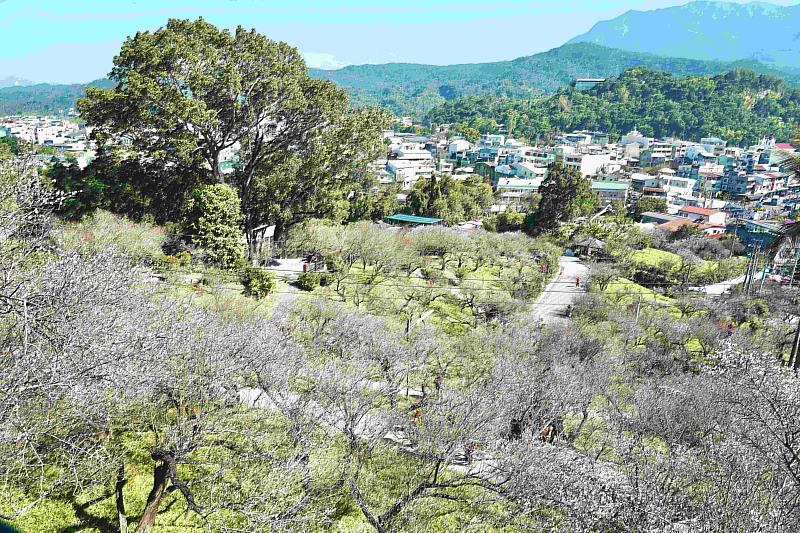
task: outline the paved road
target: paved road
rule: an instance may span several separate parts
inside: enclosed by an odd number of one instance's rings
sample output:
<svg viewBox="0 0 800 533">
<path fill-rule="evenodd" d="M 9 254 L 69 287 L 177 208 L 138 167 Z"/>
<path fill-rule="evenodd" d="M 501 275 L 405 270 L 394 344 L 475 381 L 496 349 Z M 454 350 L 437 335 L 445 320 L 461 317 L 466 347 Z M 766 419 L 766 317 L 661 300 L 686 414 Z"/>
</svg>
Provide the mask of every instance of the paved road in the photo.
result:
<svg viewBox="0 0 800 533">
<path fill-rule="evenodd" d="M 566 314 L 568 305 L 573 305 L 584 291 L 584 287 L 588 278 L 589 270 L 587 266 L 580 262 L 577 258 L 562 256 L 559 261 L 560 273 L 545 289 L 533 306 L 533 317 L 535 321 L 543 320 L 547 325 L 559 325 L 566 324 L 568 320 Z M 576 278 L 580 278 L 581 287 L 576 287 Z"/>
<path fill-rule="evenodd" d="M 708 295 L 719 296 L 729 291 L 734 286 L 744 283 L 745 279 L 745 275 L 743 275 L 736 278 L 705 286 L 692 288 L 698 292 L 703 292 Z M 754 283 L 760 283 L 763 276 L 768 275 L 764 270 L 754 275 Z"/>
</svg>

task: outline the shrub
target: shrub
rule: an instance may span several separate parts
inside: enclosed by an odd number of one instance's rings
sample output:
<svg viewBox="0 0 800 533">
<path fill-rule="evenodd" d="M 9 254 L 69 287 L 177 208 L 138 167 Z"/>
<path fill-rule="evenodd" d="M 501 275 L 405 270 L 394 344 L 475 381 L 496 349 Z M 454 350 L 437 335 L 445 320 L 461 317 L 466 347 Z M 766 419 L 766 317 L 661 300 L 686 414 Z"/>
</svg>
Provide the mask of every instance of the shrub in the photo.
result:
<svg viewBox="0 0 800 533">
<path fill-rule="evenodd" d="M 324 272 L 319 272 L 320 280 L 320 286 L 325 287 L 329 286 L 334 280 L 330 273 L 323 271 Z"/>
<path fill-rule="evenodd" d="M 274 273 L 266 271 L 260 268 L 250 265 L 248 265 L 242 268 L 240 276 L 240 281 L 244 287 L 246 295 L 259 299 L 267 296 L 273 292 L 275 288 L 275 278 Z"/>
<path fill-rule="evenodd" d="M 244 241 L 239 226 L 242 216 L 238 194 L 227 184 L 215 184 L 198 188 L 194 190 L 186 205 L 182 225 L 186 233 L 190 235 L 195 244 L 205 249 L 209 262 L 224 268 L 233 268 L 244 256 Z"/>
<path fill-rule="evenodd" d="M 188 250 L 184 250 L 177 254 L 176 256 L 179 261 L 180 266 L 185 267 L 191 266 L 192 258 L 191 254 Z"/>
<path fill-rule="evenodd" d="M 167 230 L 161 245 L 161 250 L 165 255 L 178 256 L 184 252 L 194 253 L 194 248 L 189 239 L 184 238 L 180 233 L 180 228 L 173 226 L 167 228 Z"/>
<path fill-rule="evenodd" d="M 316 272 L 303 272 L 298 276 L 297 285 L 299 289 L 306 291 L 313 291 L 317 287 L 321 285 L 321 274 Z"/>
</svg>

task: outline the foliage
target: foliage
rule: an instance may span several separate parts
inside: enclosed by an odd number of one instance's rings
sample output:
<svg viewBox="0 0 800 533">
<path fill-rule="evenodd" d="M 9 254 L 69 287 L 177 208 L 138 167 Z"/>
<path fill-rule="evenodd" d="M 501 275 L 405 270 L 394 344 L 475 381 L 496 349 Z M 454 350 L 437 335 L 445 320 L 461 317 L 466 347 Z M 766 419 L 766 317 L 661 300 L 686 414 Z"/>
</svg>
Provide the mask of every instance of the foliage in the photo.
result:
<svg viewBox="0 0 800 533">
<path fill-rule="evenodd" d="M 510 112 L 515 114 L 516 129 L 509 132 L 516 136 L 534 139 L 554 131 L 597 130 L 608 132 L 614 139 L 636 128 L 647 137 L 695 139 L 711 135 L 722 138 L 736 145 L 753 145 L 768 131 L 780 139 L 788 139 L 800 116 L 800 92 L 778 78 L 757 74 L 749 70 L 737 69 L 711 77 L 705 76 L 679 77 L 637 66 L 586 91 L 566 87 L 550 97 L 511 100 L 489 96 L 475 97 L 453 101 L 431 111 L 427 118 L 438 123 L 447 122 L 460 123 L 466 126 L 489 123 L 494 124 L 503 123 Z M 749 100 L 752 105 L 744 105 Z"/>
<path fill-rule="evenodd" d="M 242 219 L 238 196 L 230 186 L 223 184 L 216 184 L 202 187 L 194 190 L 186 204 L 181 226 L 186 238 L 205 251 L 208 261 L 212 264 L 228 268 L 235 266 L 244 256 L 244 244 L 239 225 Z"/>
<path fill-rule="evenodd" d="M 611 48 L 589 43 L 571 43 L 542 53 L 501 62 L 438 66 L 396 63 L 381 65 L 348 66 L 337 70 L 311 70 L 312 76 L 333 81 L 341 87 L 346 88 L 357 105 L 379 105 L 389 109 L 398 116 L 411 115 L 420 118 L 433 107 L 452 102 L 474 95 L 484 95 L 501 99 L 530 97 L 542 93 L 550 93 L 571 84 L 576 76 L 605 78 L 617 75 L 631 67 L 642 66 L 680 76 L 695 75 L 713 75 L 731 70 L 741 64 L 666 57 Z M 786 78 L 794 82 L 797 75 L 774 69 L 753 60 L 746 65 L 757 72 Z M 514 122 L 506 119 L 497 121 L 506 124 Z M 448 121 L 435 120 L 436 123 L 461 121 Z M 469 139 L 469 132 L 462 130 Z"/>
<path fill-rule="evenodd" d="M 554 267 L 561 251 L 543 238 L 483 232 L 465 234 L 443 227 L 392 233 L 371 225 L 300 224 L 289 234 L 296 249 L 320 251 L 333 268 L 331 291 L 318 290 L 268 318 L 253 315 L 234 321 L 219 310 L 186 304 L 162 284 L 146 287 L 130 259 L 112 250 L 76 254 L 56 247 L 48 222 L 59 199 L 33 175 L 0 182 L 0 280 L 0 353 L 0 386 L 7 409 L 0 410 L 0 468 L 4 474 L 0 512 L 15 523 L 48 532 L 69 529 L 219 531 L 444 531 L 453 530 L 566 531 L 653 531 L 687 524 L 709 531 L 794 531 L 800 523 L 798 469 L 799 377 L 780 363 L 797 306 L 797 294 L 778 289 L 754 298 L 741 294 L 711 298 L 667 297 L 621 278 L 577 305 L 567 329 L 545 327 L 521 305 L 546 283 L 541 266 Z"/>
<path fill-rule="evenodd" d="M 322 274 L 318 272 L 312 272 L 303 272 L 298 275 L 297 285 L 301 290 L 308 291 L 313 291 L 315 288 L 320 286 L 322 281 Z"/>
<path fill-rule="evenodd" d="M 547 177 L 540 186 L 541 198 L 538 209 L 526 229 L 535 235 L 556 230 L 560 223 L 569 221 L 579 215 L 593 212 L 597 200 L 591 190 L 589 183 L 577 171 L 565 168 L 558 164 L 552 164 Z"/>
<path fill-rule="evenodd" d="M 631 216 L 637 221 L 641 220 L 643 212 L 667 213 L 667 204 L 665 199 L 654 197 L 643 196 L 631 203 L 630 211 L 631 209 Z"/>
<path fill-rule="evenodd" d="M 348 108 L 346 94 L 331 83 L 310 78 L 299 52 L 285 43 L 272 41 L 251 29 L 220 30 L 202 19 L 193 21 L 171 19 L 163 29 L 140 32 L 123 43 L 110 76 L 116 85 L 113 89 L 90 88 L 77 105 L 100 144 L 123 137 L 131 144 L 113 151 L 117 165 L 137 165 L 144 171 L 155 171 L 166 187 L 174 190 L 171 204 L 180 201 L 199 183 L 226 183 L 235 186 L 241 200 L 244 227 L 251 255 L 255 249 L 255 229 L 266 224 L 276 225 L 276 236 L 309 215 L 326 216 L 341 208 L 356 178 L 382 145 L 380 133 L 387 117 L 376 109 L 355 110 Z M 133 185 L 132 190 L 145 194 L 139 203 L 152 206 L 153 187 Z M 144 178 L 130 175 L 129 180 L 152 182 L 154 175 Z"/>
<path fill-rule="evenodd" d="M 469 177 L 463 181 L 457 180 L 448 175 L 438 177 L 434 175 L 429 179 L 419 180 L 408 195 L 406 200 L 407 210 L 416 215 L 442 218 L 447 225 L 452 225 L 462 221 L 479 219 L 493 202 L 493 193 L 490 185 L 484 182 L 480 176 L 474 175 Z"/>
<path fill-rule="evenodd" d="M 97 254 L 109 249 L 117 249 L 135 262 L 139 262 L 150 265 L 154 264 L 162 257 L 161 244 L 164 238 L 164 232 L 162 228 L 153 226 L 142 222 L 134 222 L 123 217 L 119 217 L 107 211 L 100 210 L 78 222 L 66 222 L 57 234 L 59 245 L 65 250 L 87 256 Z"/>
<path fill-rule="evenodd" d="M 240 268 L 240 280 L 245 289 L 245 294 L 258 299 L 264 298 L 270 295 L 274 291 L 276 286 L 274 273 L 266 271 L 261 268 L 247 264 Z"/>
<path fill-rule="evenodd" d="M 486 218 L 483 220 L 484 228 L 489 231 L 504 232 L 510 232 L 519 231 L 522 227 L 526 217 L 512 208 L 508 208 L 500 213 Z"/>
</svg>

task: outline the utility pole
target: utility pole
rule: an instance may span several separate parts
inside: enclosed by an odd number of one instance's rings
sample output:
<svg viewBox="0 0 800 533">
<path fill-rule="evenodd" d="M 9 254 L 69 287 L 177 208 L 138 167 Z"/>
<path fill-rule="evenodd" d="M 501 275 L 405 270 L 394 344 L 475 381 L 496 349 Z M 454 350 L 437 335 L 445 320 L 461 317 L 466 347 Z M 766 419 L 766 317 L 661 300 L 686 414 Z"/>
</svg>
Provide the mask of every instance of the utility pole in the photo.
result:
<svg viewBox="0 0 800 533">
<path fill-rule="evenodd" d="M 764 252 L 764 269 L 761 273 L 761 285 L 759 285 L 758 290 L 759 293 L 764 292 L 764 282 L 767 278 L 767 267 L 769 267 L 769 273 L 772 274 L 775 269 L 775 263 L 770 264 L 767 260 L 767 254 L 768 253 Z"/>
<path fill-rule="evenodd" d="M 798 323 L 796 327 L 789 360 L 787 365 L 792 368 L 796 371 L 800 370 L 800 349 L 800 318 L 798 318 Z"/>
<path fill-rule="evenodd" d="M 753 272 L 754 256 L 754 252 L 752 247 L 748 255 L 748 262 L 746 268 L 745 274 L 744 289 L 745 294 L 749 294 L 750 286 Z"/>
</svg>

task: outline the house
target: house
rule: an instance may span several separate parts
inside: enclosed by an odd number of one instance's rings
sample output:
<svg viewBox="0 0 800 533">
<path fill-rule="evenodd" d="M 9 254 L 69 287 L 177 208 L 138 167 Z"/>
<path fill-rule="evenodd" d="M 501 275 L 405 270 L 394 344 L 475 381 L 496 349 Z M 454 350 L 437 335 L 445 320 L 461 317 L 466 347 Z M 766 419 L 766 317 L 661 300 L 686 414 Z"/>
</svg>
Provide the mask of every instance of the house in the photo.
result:
<svg viewBox="0 0 800 533">
<path fill-rule="evenodd" d="M 659 176 L 660 186 L 665 192 L 668 203 L 676 203 L 676 199 L 683 196 L 691 196 L 696 184 L 696 180 L 691 178 L 678 176 L 673 172 L 670 174 L 665 174 L 663 170 L 661 175 Z"/>
<path fill-rule="evenodd" d="M 679 219 L 662 223 L 657 225 L 657 228 L 670 233 L 674 233 L 687 226 L 695 227 L 703 232 L 707 238 L 718 238 L 725 234 L 726 230 L 724 226 L 697 223 L 686 219 Z"/>
<path fill-rule="evenodd" d="M 657 212 L 650 211 L 642 213 L 641 223 L 647 224 L 650 223 L 657 225 L 677 220 L 681 220 L 681 218 L 677 216 Z"/>
<path fill-rule="evenodd" d="M 711 209 L 691 206 L 682 206 L 678 211 L 678 216 L 688 219 L 693 222 L 722 226 L 725 226 L 726 217 L 725 213 Z"/>
<path fill-rule="evenodd" d="M 511 165 L 512 169 L 517 177 L 525 179 L 545 179 L 548 173 L 547 167 L 542 167 L 529 163 L 518 162 Z"/>
<path fill-rule="evenodd" d="M 574 245 L 574 249 L 577 254 L 582 255 L 591 256 L 595 250 L 601 252 L 604 250 L 605 244 L 603 241 L 595 238 L 590 237 Z"/>
<path fill-rule="evenodd" d="M 643 192 L 645 188 L 658 188 L 660 185 L 660 181 L 659 177 L 640 173 L 633 173 L 630 178 L 632 191 Z"/>
<path fill-rule="evenodd" d="M 467 154 L 473 147 L 472 143 L 464 139 L 455 139 L 448 144 L 448 155 L 450 159 L 466 158 Z"/>
<path fill-rule="evenodd" d="M 611 162 L 611 153 L 597 153 L 593 154 L 585 153 L 573 153 L 564 156 L 564 167 L 578 171 L 583 178 L 596 176 L 602 168 Z"/>
<path fill-rule="evenodd" d="M 495 183 L 496 181 L 496 170 L 497 164 L 492 162 L 485 162 L 481 161 L 474 165 L 474 172 L 490 182 Z"/>
<path fill-rule="evenodd" d="M 605 82 L 605 78 L 578 78 L 573 82 L 576 90 L 588 90 L 592 88 L 598 84 Z"/>
<path fill-rule="evenodd" d="M 511 207 L 518 211 L 522 211 L 524 206 L 527 204 L 527 200 L 530 196 L 538 191 L 543 180 L 539 179 L 499 178 L 495 188 L 497 193 L 500 205 Z"/>
<path fill-rule="evenodd" d="M 591 186 L 592 192 L 596 193 L 601 202 L 606 205 L 616 201 L 626 202 L 628 197 L 629 184 L 625 182 L 605 181 L 592 181 Z"/>
</svg>

